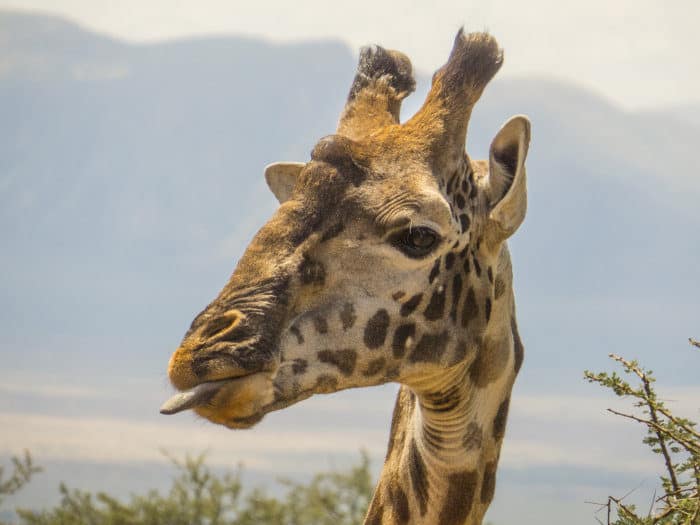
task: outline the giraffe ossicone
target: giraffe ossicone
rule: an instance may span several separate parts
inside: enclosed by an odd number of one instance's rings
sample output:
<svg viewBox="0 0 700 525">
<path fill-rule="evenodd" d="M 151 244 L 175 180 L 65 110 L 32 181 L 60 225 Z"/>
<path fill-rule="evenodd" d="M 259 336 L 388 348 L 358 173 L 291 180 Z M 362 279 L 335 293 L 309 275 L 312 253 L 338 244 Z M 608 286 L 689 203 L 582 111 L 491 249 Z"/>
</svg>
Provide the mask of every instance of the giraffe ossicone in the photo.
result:
<svg viewBox="0 0 700 525">
<path fill-rule="evenodd" d="M 376 46 L 362 50 L 356 74 L 336 134 L 319 140 L 306 163 L 275 163 L 265 169 L 265 178 L 281 205 L 253 239 L 221 293 L 194 319 L 168 367 L 170 381 L 181 392 L 163 407 L 164 414 L 190 409 L 208 420 L 233 428 L 250 428 L 270 413 L 317 394 L 394 382 L 401 384 L 393 415 L 387 457 L 367 515 L 365 524 L 480 524 L 494 494 L 497 467 L 508 411 L 511 389 L 524 357 L 517 328 L 510 256 L 505 242 L 523 222 L 526 209 L 525 161 L 530 139 L 530 123 L 524 115 L 511 118 L 494 137 L 487 161 L 472 161 L 464 151 L 469 117 L 485 86 L 502 66 L 502 52 L 492 35 L 459 31 L 447 63 L 435 73 L 427 100 L 415 115 L 402 124 L 399 119 L 401 101 L 415 89 L 411 63 L 405 55 Z"/>
</svg>

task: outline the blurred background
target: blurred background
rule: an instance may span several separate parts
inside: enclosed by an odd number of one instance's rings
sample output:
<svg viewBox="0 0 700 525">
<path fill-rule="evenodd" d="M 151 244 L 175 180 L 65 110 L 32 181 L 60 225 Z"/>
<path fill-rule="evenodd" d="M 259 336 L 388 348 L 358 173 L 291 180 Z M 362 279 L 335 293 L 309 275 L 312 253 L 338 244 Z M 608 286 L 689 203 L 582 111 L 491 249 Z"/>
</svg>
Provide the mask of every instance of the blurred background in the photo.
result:
<svg viewBox="0 0 700 525">
<path fill-rule="evenodd" d="M 317 138 L 333 132 L 354 72 L 359 45 L 375 43 L 405 51 L 413 60 L 419 88 L 404 104 L 403 119 L 420 107 L 433 71 L 445 61 L 457 29 L 492 31 L 505 49 L 505 67 L 486 91 L 471 120 L 467 147 L 472 158 L 485 158 L 492 138 L 508 116 L 524 112 L 532 120 L 533 138 L 527 163 L 530 201 L 527 221 L 511 241 L 519 321 L 527 356 L 516 385 L 496 493 L 488 518 L 497 523 L 594 523 L 594 507 L 585 503 L 635 488 L 641 502 L 651 499 L 659 468 L 641 443 L 642 431 L 604 412 L 614 400 L 582 379 L 583 369 L 609 369 L 608 352 L 639 359 L 659 375 L 659 388 L 674 409 L 698 420 L 698 357 L 688 348 L 686 337 L 700 336 L 700 175 L 697 168 L 700 133 L 700 4 L 692 0 L 673 2 L 592 0 L 575 4 L 548 0 L 414 3 L 359 0 L 341 6 L 320 1 L 274 2 L 182 1 L 0 0 L 0 460 L 28 448 L 46 471 L 5 505 L 39 508 L 58 501 L 57 483 L 122 495 L 167 485 L 172 471 L 161 449 L 174 455 L 207 450 L 209 463 L 220 469 L 244 463 L 249 483 L 269 483 L 280 474 L 300 480 L 319 470 L 355 464 L 361 448 L 368 450 L 376 474 L 384 457 L 395 385 L 318 397 L 268 417 L 253 430 L 232 432 L 184 414 L 167 418 L 158 414 L 159 406 L 172 392 L 166 377 L 167 361 L 192 319 L 221 289 L 250 238 L 277 206 L 262 177 L 263 166 L 277 160 L 305 160 Z"/>
</svg>

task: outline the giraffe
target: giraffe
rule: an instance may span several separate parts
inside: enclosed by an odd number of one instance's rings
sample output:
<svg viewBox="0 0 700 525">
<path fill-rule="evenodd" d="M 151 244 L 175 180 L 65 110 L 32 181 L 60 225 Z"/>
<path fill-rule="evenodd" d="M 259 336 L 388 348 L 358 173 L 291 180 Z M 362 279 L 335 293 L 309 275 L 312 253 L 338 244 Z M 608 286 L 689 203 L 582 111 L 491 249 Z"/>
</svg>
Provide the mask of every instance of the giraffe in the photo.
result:
<svg viewBox="0 0 700 525">
<path fill-rule="evenodd" d="M 524 358 L 516 322 L 511 263 L 506 241 L 522 223 L 526 209 L 525 160 L 531 135 L 528 118 L 516 115 L 506 122 L 492 141 L 488 160 L 474 162 L 464 151 L 469 117 L 483 90 L 502 65 L 503 53 L 492 35 L 459 31 L 447 63 L 434 74 L 429 94 L 419 111 L 402 125 L 399 118 L 401 101 L 415 89 L 411 63 L 404 54 L 377 46 L 363 48 L 355 76 L 335 134 L 319 140 L 306 163 L 275 163 L 265 168 L 266 181 L 281 205 L 254 237 L 220 294 L 195 318 L 167 367 L 170 381 L 179 392 L 160 409 L 166 415 L 188 409 L 213 422 L 235 429 L 252 427 L 266 415 L 317 394 L 398 381 L 399 385 L 386 457 L 364 524 L 397 524 L 480 525 L 495 492 L 497 464 L 504 435 L 512 386 Z"/>
</svg>

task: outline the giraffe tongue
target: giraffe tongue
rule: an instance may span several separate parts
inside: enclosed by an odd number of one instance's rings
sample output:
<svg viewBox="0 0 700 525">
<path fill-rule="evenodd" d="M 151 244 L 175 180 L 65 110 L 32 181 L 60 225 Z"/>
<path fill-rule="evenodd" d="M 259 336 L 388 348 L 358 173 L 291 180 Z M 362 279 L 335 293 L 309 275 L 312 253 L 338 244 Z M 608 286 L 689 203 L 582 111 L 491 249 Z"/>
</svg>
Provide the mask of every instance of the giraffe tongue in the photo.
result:
<svg viewBox="0 0 700 525">
<path fill-rule="evenodd" d="M 160 414 L 170 415 L 192 408 L 199 406 L 209 401 L 227 381 L 213 381 L 200 384 L 189 390 L 177 394 L 173 396 L 162 405 L 160 409 Z"/>
</svg>

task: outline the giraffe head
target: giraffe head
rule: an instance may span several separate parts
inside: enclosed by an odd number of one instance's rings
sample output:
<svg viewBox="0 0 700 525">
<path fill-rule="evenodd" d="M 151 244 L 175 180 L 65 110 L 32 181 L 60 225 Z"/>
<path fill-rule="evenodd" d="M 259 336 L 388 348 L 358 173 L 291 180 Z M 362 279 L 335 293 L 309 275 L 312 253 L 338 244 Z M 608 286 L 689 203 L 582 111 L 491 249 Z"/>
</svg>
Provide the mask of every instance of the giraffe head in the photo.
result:
<svg viewBox="0 0 700 525">
<path fill-rule="evenodd" d="M 414 88 L 410 61 L 402 54 L 377 47 L 364 49 L 336 134 L 319 140 L 306 163 L 279 163 L 268 166 L 264 175 L 281 206 L 253 239 L 223 290 L 195 319 L 169 364 L 169 376 L 174 387 L 184 392 L 163 407 L 166 414 L 189 408 L 211 421 L 235 428 L 251 427 L 266 414 L 317 394 L 396 381 L 420 390 L 425 383 L 455 367 L 469 367 L 468 380 L 484 385 L 501 373 L 509 356 L 500 355 L 497 347 L 487 356 L 476 356 L 476 349 L 488 336 L 488 327 L 500 313 L 497 299 L 505 293 L 501 275 L 511 269 L 497 267 L 504 242 L 523 221 L 526 205 L 524 164 L 530 136 L 528 120 L 518 115 L 507 122 L 493 140 L 488 161 L 472 162 L 464 152 L 468 121 L 474 104 L 502 64 L 502 53 L 493 37 L 480 33 L 465 35 L 460 30 L 447 63 L 434 74 L 431 89 L 422 108 L 404 124 L 399 123 L 400 103 Z"/>
</svg>

